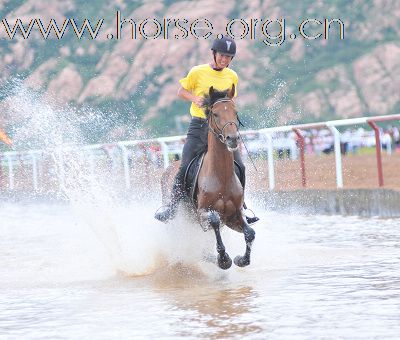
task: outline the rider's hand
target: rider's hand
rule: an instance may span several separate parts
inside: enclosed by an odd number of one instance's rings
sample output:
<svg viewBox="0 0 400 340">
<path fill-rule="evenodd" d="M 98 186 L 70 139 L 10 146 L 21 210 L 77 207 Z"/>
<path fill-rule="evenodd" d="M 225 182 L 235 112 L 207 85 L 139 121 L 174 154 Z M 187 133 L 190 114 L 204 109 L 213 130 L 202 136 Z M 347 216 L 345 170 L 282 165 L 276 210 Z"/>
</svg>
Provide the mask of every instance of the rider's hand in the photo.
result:
<svg viewBox="0 0 400 340">
<path fill-rule="evenodd" d="M 204 100 L 204 98 L 203 97 L 195 96 L 193 100 L 191 101 L 199 107 L 202 107 Z"/>
</svg>

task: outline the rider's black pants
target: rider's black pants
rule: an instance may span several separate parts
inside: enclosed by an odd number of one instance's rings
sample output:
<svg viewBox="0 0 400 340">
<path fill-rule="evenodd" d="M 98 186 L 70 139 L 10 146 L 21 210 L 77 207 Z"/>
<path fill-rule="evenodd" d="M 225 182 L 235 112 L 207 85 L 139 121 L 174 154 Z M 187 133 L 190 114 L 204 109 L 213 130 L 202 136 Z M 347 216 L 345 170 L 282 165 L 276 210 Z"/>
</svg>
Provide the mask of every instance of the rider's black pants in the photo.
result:
<svg viewBox="0 0 400 340">
<path fill-rule="evenodd" d="M 188 166 L 191 160 L 196 156 L 207 149 L 208 141 L 208 122 L 204 119 L 193 117 L 190 123 L 185 144 L 183 148 L 181 163 L 179 170 L 176 176 L 173 191 L 173 193 L 180 193 L 180 197 L 183 193 L 183 182 L 185 173 Z M 242 170 L 245 174 L 245 167 L 242 161 L 241 156 L 239 150 L 234 151 L 234 158 Z"/>
</svg>

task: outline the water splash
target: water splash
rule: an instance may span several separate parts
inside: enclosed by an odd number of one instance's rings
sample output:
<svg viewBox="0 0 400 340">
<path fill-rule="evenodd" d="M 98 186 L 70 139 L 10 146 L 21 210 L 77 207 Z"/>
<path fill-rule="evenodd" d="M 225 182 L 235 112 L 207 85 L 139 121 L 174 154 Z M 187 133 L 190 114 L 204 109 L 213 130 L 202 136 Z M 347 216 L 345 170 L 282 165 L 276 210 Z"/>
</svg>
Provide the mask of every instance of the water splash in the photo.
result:
<svg viewBox="0 0 400 340">
<path fill-rule="evenodd" d="M 125 275 L 147 275 L 168 264 L 174 265 L 180 262 L 195 263 L 201 260 L 205 252 L 211 252 L 215 242 L 212 233 L 205 234 L 196 223 L 189 222 L 185 217 L 177 218 L 172 225 L 166 226 L 154 220 L 153 214 L 159 203 L 158 192 L 149 192 L 148 188 L 142 185 L 133 187 L 130 198 L 126 200 L 119 187 L 115 186 L 109 169 L 103 168 L 99 162 L 94 163 L 96 172 L 90 171 L 86 155 L 80 146 L 87 142 L 81 128 L 83 124 L 101 125 L 104 115 L 93 110 L 78 111 L 72 107 L 55 105 L 41 94 L 27 88 L 19 81 L 15 81 L 8 87 L 5 102 L 9 113 L 17 123 L 14 127 L 13 134 L 14 144 L 17 149 L 24 150 L 41 148 L 52 159 L 59 182 L 58 195 L 66 200 L 80 220 L 86 223 L 103 246 L 115 270 Z M 80 237 L 78 232 L 76 238 Z"/>
</svg>

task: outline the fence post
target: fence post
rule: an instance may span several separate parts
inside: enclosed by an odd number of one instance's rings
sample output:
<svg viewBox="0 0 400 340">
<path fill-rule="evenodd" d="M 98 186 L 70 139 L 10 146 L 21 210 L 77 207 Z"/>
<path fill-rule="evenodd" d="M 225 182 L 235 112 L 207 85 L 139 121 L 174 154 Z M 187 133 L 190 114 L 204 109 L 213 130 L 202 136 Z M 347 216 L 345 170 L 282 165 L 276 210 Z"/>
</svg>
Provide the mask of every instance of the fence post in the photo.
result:
<svg viewBox="0 0 400 340">
<path fill-rule="evenodd" d="M 160 144 L 163 156 L 164 169 L 165 167 L 166 169 L 169 165 L 169 160 L 168 147 L 165 141 L 158 140 L 158 141 Z"/>
<path fill-rule="evenodd" d="M 299 140 L 300 154 L 301 170 L 302 186 L 305 187 L 306 187 L 306 179 L 305 160 L 305 145 L 304 138 L 301 133 L 301 131 L 297 128 L 293 128 L 293 130 L 297 136 Z"/>
<path fill-rule="evenodd" d="M 144 154 L 144 158 L 145 170 L 146 183 L 150 183 L 150 174 L 149 176 L 150 163 L 149 154 L 148 154 L 150 149 L 148 145 L 147 147 L 146 144 L 142 143 L 141 146 Z"/>
<path fill-rule="evenodd" d="M 381 154 L 381 148 L 380 133 L 379 128 L 375 122 L 373 121 L 367 120 L 368 124 L 372 127 L 375 133 L 376 149 L 377 166 L 378 174 L 378 179 L 379 187 L 383 187 L 384 183 L 383 176 L 382 159 Z"/>
<path fill-rule="evenodd" d="M 273 148 L 272 134 L 266 133 L 267 143 L 267 149 L 268 155 L 267 153 L 268 160 L 269 186 L 269 190 L 274 190 L 275 186 L 274 167 Z"/>
<path fill-rule="evenodd" d="M 59 160 L 58 158 L 59 175 L 58 173 L 59 179 L 60 190 L 62 191 L 65 186 L 65 170 L 64 163 L 63 150 L 61 149 L 59 149 L 57 153 L 58 153 Z M 57 162 L 56 158 L 55 161 L 55 162 Z M 56 167 L 57 167 L 57 163 L 56 163 Z"/>
<path fill-rule="evenodd" d="M 122 152 L 123 159 L 124 173 L 125 181 L 125 185 L 126 189 L 130 189 L 131 187 L 130 174 L 129 163 L 128 152 L 126 146 L 120 143 L 118 143 L 118 145 L 120 148 Z"/>
<path fill-rule="evenodd" d="M 336 180 L 337 188 L 343 188 L 343 182 L 342 165 L 341 150 L 340 137 L 340 133 L 335 126 L 331 125 L 327 125 L 329 129 L 330 129 L 334 136 L 334 149 L 335 155 L 336 175 Z"/>
<path fill-rule="evenodd" d="M 8 165 L 9 173 L 9 189 L 12 190 L 14 189 L 14 176 L 13 169 L 12 158 L 10 154 L 7 154 Z"/>
<path fill-rule="evenodd" d="M 33 183 L 33 187 L 36 192 L 38 189 L 38 175 L 37 166 L 36 157 L 34 152 L 29 152 L 31 156 L 32 160 L 32 169 Z"/>
</svg>

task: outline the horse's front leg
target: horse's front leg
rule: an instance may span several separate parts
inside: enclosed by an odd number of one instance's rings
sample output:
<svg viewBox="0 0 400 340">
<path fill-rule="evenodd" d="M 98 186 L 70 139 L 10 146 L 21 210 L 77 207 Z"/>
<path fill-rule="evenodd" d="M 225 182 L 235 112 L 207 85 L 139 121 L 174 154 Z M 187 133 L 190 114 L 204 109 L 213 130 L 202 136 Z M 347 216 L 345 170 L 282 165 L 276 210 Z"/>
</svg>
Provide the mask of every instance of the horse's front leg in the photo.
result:
<svg viewBox="0 0 400 340">
<path fill-rule="evenodd" d="M 249 226 L 247 222 L 243 218 L 243 231 L 246 244 L 246 250 L 244 256 L 236 256 L 234 260 L 234 262 L 237 266 L 242 267 L 246 266 L 250 264 L 250 257 L 252 244 L 255 238 L 255 231 Z"/>
<path fill-rule="evenodd" d="M 220 227 L 221 223 L 219 214 L 215 211 L 204 211 L 200 213 L 200 218 L 202 223 L 206 223 L 210 225 L 213 229 L 215 233 L 216 237 L 217 244 L 218 260 L 218 265 L 220 268 L 225 270 L 230 268 L 232 264 L 232 261 L 228 254 L 226 253 L 224 244 L 223 244 L 220 231 Z"/>
</svg>

